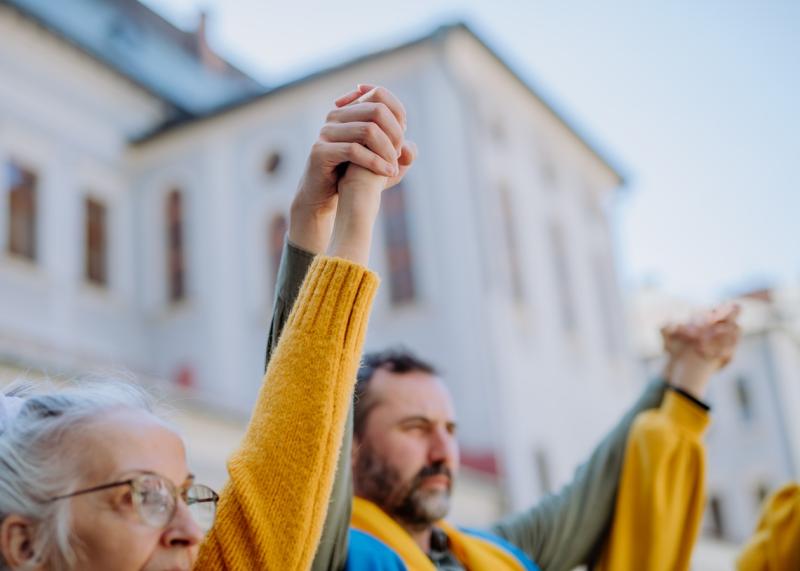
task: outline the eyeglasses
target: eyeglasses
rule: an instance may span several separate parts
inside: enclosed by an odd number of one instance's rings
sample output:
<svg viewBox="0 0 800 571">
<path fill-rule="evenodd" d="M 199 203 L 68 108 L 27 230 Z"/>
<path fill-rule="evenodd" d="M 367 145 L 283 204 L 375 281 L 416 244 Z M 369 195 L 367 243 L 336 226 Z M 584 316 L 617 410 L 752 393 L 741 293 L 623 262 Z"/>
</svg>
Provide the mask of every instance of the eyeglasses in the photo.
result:
<svg viewBox="0 0 800 571">
<path fill-rule="evenodd" d="M 51 498 L 51 502 L 121 486 L 130 486 L 133 504 L 141 520 L 146 524 L 156 528 L 165 528 L 174 517 L 179 496 L 186 504 L 195 522 L 206 532 L 210 529 L 214 522 L 219 495 L 207 486 L 193 483 L 193 476 L 189 477 L 188 484 L 179 489 L 169 480 L 159 475 L 151 473 L 143 473 L 127 480 L 110 483 Z"/>
</svg>

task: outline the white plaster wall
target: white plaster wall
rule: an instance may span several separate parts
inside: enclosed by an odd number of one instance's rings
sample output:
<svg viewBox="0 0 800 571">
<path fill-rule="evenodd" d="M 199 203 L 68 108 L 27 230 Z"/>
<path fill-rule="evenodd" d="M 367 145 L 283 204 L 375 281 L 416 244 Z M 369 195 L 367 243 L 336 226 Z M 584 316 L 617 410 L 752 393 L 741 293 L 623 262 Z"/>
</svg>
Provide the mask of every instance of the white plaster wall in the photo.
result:
<svg viewBox="0 0 800 571">
<path fill-rule="evenodd" d="M 35 366 L 74 369 L 110 365 L 138 369 L 145 367 L 141 325 L 137 317 L 133 257 L 134 238 L 131 215 L 132 211 L 123 158 L 128 138 L 163 116 L 164 107 L 149 95 L 3 6 L 0 11 L 0 159 L 3 165 L 0 204 L 0 290 L 4 304 L 0 317 L 0 346 L 7 356 Z M 8 201 L 5 165 L 12 159 L 34 170 L 38 178 L 38 258 L 35 265 L 6 255 Z M 102 289 L 88 285 L 83 278 L 84 200 L 87 193 L 103 199 L 108 207 L 109 287 Z"/>
</svg>

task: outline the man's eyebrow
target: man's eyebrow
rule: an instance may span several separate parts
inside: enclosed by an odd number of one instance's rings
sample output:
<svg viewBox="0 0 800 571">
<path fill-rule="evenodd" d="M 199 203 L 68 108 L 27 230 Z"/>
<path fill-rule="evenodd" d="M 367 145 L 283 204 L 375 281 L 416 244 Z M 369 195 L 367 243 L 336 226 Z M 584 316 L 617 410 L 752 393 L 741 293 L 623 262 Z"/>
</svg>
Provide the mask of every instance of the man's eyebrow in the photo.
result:
<svg viewBox="0 0 800 571">
<path fill-rule="evenodd" d="M 419 422 L 427 424 L 435 424 L 435 421 L 427 417 L 420 415 L 411 415 L 413 416 L 404 417 L 399 420 L 397 424 L 407 424 L 412 423 Z M 452 420 L 450 421 L 446 421 L 445 424 L 448 428 L 456 429 L 458 425 L 456 421 Z"/>
<path fill-rule="evenodd" d="M 413 416 L 404 417 L 399 420 L 399 424 L 404 424 L 416 422 L 422 422 L 428 424 L 432 424 L 433 422 L 432 420 L 424 416 L 420 415 L 411 415 Z"/>
</svg>

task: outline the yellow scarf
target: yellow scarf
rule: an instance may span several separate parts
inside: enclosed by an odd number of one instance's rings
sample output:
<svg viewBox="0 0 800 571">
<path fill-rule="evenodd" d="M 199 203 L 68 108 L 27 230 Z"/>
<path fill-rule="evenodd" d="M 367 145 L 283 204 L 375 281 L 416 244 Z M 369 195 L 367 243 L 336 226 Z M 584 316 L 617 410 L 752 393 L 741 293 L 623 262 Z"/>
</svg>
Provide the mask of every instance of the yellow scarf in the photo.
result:
<svg viewBox="0 0 800 571">
<path fill-rule="evenodd" d="M 356 497 L 353 502 L 353 507 L 351 523 L 352 527 L 369 534 L 378 539 L 393 549 L 410 571 L 437 571 L 429 558 L 419 547 L 410 535 L 375 504 L 367 500 Z M 474 571 L 524 571 L 524 567 L 512 554 L 488 541 L 461 531 L 444 521 L 440 521 L 435 525 L 445 532 L 449 539 L 451 551 L 467 570 Z"/>
</svg>

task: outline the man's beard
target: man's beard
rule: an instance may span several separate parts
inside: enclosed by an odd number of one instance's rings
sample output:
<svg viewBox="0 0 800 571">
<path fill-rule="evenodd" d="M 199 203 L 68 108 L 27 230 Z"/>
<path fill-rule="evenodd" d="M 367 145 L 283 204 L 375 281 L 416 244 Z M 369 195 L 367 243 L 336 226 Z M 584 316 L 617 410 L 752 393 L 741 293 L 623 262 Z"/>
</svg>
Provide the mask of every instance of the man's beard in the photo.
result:
<svg viewBox="0 0 800 571">
<path fill-rule="evenodd" d="M 400 472 L 391 466 L 368 445 L 363 444 L 356 457 L 354 468 L 354 480 L 356 494 L 378 505 L 382 510 L 393 518 L 412 528 L 424 529 L 447 515 L 450 505 L 450 487 L 446 490 L 426 490 L 421 488 L 424 479 L 429 476 L 446 475 L 452 483 L 452 473 L 442 461 L 426 466 L 409 482 L 402 482 Z"/>
</svg>

